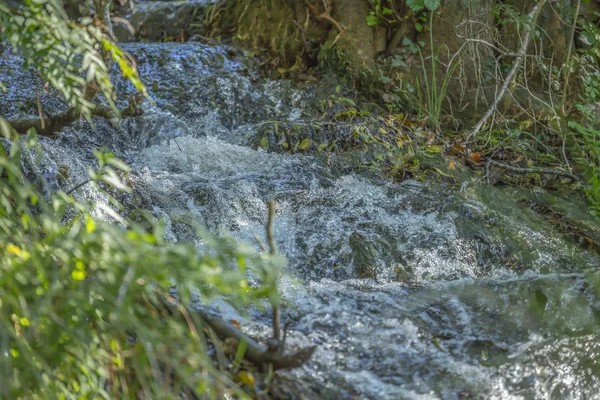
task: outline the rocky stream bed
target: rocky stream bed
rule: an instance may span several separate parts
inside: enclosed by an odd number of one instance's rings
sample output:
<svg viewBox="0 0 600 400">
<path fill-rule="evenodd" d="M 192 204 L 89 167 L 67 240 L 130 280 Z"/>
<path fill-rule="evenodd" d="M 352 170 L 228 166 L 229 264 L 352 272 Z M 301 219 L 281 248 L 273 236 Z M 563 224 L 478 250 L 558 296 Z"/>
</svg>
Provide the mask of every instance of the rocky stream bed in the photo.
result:
<svg viewBox="0 0 600 400">
<path fill-rule="evenodd" d="M 275 235 L 278 248 L 289 260 L 282 283 L 289 344 L 318 346 L 312 360 L 303 367 L 283 374 L 306 389 L 296 398 L 375 399 L 544 398 L 589 399 L 600 393 L 600 300 L 597 252 L 538 212 L 532 203 L 551 204 L 571 213 L 571 218 L 586 221 L 585 207 L 558 194 L 514 188 L 494 188 L 471 180 L 459 185 L 409 180 L 397 183 L 365 173 L 332 167 L 336 155 L 280 154 L 249 145 L 265 121 L 311 122 L 320 92 L 336 91 L 311 83 L 265 80 L 256 71 L 257 61 L 232 48 L 194 43 L 132 43 L 123 45 L 135 58 L 153 101 L 145 100 L 143 116 L 124 119 L 116 128 L 99 119 L 93 126 L 79 122 L 64 130 L 57 139 L 41 138 L 43 154 L 41 163 L 29 171 L 49 191 L 72 188 L 86 179 L 87 168 L 93 161 L 92 148 L 105 146 L 132 165 L 131 181 L 134 191 L 125 201 L 129 210 L 145 209 L 167 222 L 166 236 L 172 241 L 196 241 L 193 226 L 198 222 L 216 232 L 224 231 L 253 244 L 252 235 L 263 231 L 267 201 L 277 200 Z M 5 50 L 0 59 L 0 79 L 11 91 L 0 95 L 0 114 L 8 118 L 36 116 L 35 94 L 40 83 L 19 67 L 19 58 Z M 268 316 L 254 309 L 243 315 L 221 304 L 222 313 L 236 319 L 250 334 L 266 338 L 270 328 Z M 66 106 L 51 93 L 41 95 L 45 112 L 54 112 Z M 74 192 L 76 196 L 100 202 L 105 201 L 86 185 Z M 360 264 L 369 264 L 374 277 L 359 273 Z M 121 83 L 119 91 L 133 91 L 128 85 Z"/>
</svg>

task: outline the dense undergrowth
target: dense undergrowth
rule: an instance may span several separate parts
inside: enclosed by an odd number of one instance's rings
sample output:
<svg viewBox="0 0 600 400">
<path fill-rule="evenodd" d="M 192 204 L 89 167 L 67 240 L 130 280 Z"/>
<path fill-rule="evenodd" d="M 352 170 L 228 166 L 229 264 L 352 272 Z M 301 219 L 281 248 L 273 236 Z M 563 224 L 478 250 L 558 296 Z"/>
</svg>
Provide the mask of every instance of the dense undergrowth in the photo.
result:
<svg viewBox="0 0 600 400">
<path fill-rule="evenodd" d="M 463 12 L 448 9 L 464 7 L 436 1 L 369 0 L 371 12 L 363 18 L 363 24 L 372 28 L 373 37 L 355 38 L 362 30 L 342 24 L 347 1 L 332 1 L 274 8 L 263 5 L 251 6 L 245 1 L 214 5 L 226 15 L 211 32 L 219 39 L 231 34 L 235 42 L 250 49 L 263 60 L 264 67 L 271 76 L 294 77 L 307 71 L 322 75 L 334 71 L 350 90 L 338 90 L 323 108 L 321 122 L 307 124 L 267 124 L 254 144 L 277 151 L 344 152 L 357 149 L 369 153 L 367 164 L 397 178 L 415 174 L 421 155 L 438 152 L 447 158 L 444 173 L 450 175 L 459 163 L 477 171 L 484 181 L 555 189 L 568 187 L 586 194 L 592 216 L 600 213 L 600 175 L 599 162 L 600 120 L 597 109 L 600 82 L 599 65 L 600 45 L 597 18 L 590 2 L 578 0 L 560 8 L 546 1 L 530 1 L 526 7 L 501 1 L 488 11 L 470 5 L 481 20 L 462 22 L 487 27 L 470 37 L 461 30 L 439 32 L 447 19 Z M 555 15 L 560 27 L 548 26 L 548 15 Z M 231 22 L 241 9 L 247 9 L 236 25 Z M 379 113 L 366 105 L 375 102 L 383 108 Z M 270 25 L 275 31 L 262 27 L 275 19 L 280 23 Z M 355 52 L 348 51 L 348 42 L 354 41 Z M 373 153 L 373 144 L 384 146 Z M 302 22 L 297 19 L 300 14 L 307 16 Z M 475 93 L 474 99 L 464 93 Z"/>
</svg>

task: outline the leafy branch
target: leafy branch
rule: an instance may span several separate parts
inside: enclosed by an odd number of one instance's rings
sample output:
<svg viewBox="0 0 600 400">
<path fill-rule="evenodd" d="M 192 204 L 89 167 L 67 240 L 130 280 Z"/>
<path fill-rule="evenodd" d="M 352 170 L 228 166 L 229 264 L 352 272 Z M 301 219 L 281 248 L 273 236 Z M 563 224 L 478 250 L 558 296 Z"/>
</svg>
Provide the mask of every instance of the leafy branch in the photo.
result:
<svg viewBox="0 0 600 400">
<path fill-rule="evenodd" d="M 0 32 L 0 39 L 7 41 L 24 55 L 26 66 L 32 66 L 39 72 L 42 79 L 56 89 L 65 99 L 73 110 L 77 110 L 84 117 L 88 119 L 94 114 L 95 105 L 92 100 L 96 93 L 102 94 L 112 109 L 116 110 L 114 87 L 111 82 L 107 61 L 111 59 L 118 65 L 124 77 L 130 80 L 139 91 L 145 94 L 145 89 L 139 77 L 134 64 L 101 28 L 90 17 L 83 18 L 77 23 L 69 20 L 59 0 L 40 0 L 33 2 L 28 2 L 17 7 L 11 7 L 0 1 L 0 26 L 4 27 Z"/>
</svg>

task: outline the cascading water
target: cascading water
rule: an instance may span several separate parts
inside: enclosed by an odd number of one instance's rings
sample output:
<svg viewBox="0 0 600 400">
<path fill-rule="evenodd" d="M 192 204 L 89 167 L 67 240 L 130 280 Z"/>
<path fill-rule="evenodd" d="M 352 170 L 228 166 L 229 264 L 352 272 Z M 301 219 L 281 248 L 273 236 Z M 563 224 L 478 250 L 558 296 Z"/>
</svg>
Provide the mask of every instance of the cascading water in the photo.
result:
<svg viewBox="0 0 600 400">
<path fill-rule="evenodd" d="M 310 363 L 286 375 L 310 387 L 323 398 L 395 399 L 400 398 L 591 398 L 600 393 L 598 323 L 600 300 L 594 285 L 594 271 L 600 264 L 599 256 L 563 234 L 521 202 L 515 192 L 470 184 L 459 187 L 409 181 L 397 184 L 365 175 L 334 171 L 324 159 L 300 154 L 274 154 L 245 145 L 264 121 L 308 119 L 305 112 L 317 102 L 314 87 L 282 81 L 264 81 L 252 69 L 254 61 L 229 48 L 190 44 L 131 44 L 124 47 L 135 56 L 154 102 L 145 101 L 145 116 L 126 119 L 116 129 L 99 120 L 93 129 L 82 123 L 66 129 L 57 140 L 42 138 L 43 160 L 31 170 L 49 190 L 72 188 L 86 179 L 86 169 L 94 160 L 89 148 L 106 146 L 131 164 L 134 193 L 126 199 L 127 206 L 144 208 L 167 222 L 166 236 L 172 241 L 196 239 L 193 228 L 197 222 L 215 231 L 222 230 L 251 243 L 253 233 L 263 233 L 267 201 L 277 200 L 275 234 L 278 248 L 289 260 L 281 292 L 287 302 L 284 318 L 288 325 L 288 344 L 318 347 Z M 14 89 L 3 97 L 0 113 L 8 118 L 35 114 L 34 94 L 37 83 L 29 74 L 16 71 L 17 58 L 6 53 L 0 59 L 0 80 Z M 267 336 L 269 318 L 253 310 L 250 316 L 234 315 L 251 334 Z M 376 278 L 362 278 L 356 268 L 367 258 L 376 270 Z M 42 95 L 46 112 L 65 107 L 50 94 Z M 78 196 L 103 201 L 86 185 L 75 191 Z M 120 91 L 132 89 L 121 83 Z"/>
</svg>

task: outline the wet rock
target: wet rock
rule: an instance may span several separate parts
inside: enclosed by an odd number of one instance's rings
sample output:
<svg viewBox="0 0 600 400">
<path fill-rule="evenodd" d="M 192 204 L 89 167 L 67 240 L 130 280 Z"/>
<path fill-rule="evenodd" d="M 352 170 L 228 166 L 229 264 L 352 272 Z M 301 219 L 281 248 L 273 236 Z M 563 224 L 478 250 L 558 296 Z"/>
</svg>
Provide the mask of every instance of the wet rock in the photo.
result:
<svg viewBox="0 0 600 400">
<path fill-rule="evenodd" d="M 365 277 L 376 278 L 377 253 L 373 245 L 369 241 L 369 240 L 359 233 L 355 232 L 350 235 L 348 241 L 353 253 L 353 263 L 359 277 Z"/>
<path fill-rule="evenodd" d="M 115 25 L 115 33 L 119 41 L 123 42 L 138 41 L 148 41 L 152 42 L 163 41 L 185 41 L 194 35 L 202 34 L 206 10 L 214 2 L 210 0 L 184 0 L 182 1 L 150 1 L 137 3 L 132 14 L 127 16 L 134 31 L 133 35 L 127 26 L 120 24 Z"/>
</svg>

